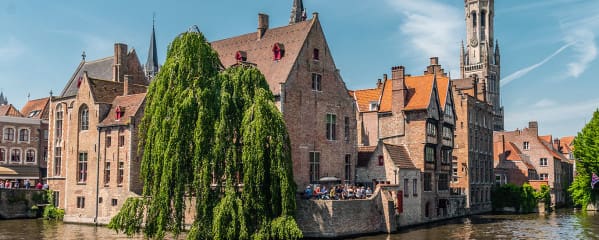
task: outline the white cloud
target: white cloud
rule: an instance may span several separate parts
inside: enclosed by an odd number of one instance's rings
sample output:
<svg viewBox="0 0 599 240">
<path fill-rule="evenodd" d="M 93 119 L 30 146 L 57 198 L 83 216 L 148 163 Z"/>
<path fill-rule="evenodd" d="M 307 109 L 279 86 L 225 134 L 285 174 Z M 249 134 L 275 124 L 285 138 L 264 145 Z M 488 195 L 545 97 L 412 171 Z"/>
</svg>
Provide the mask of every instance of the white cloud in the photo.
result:
<svg viewBox="0 0 599 240">
<path fill-rule="evenodd" d="M 538 121 L 540 126 L 545 132 L 560 135 L 571 135 L 581 130 L 580 129 L 585 120 L 589 120 L 593 113 L 599 106 L 599 98 L 579 102 L 559 103 L 552 102 L 552 100 L 541 100 L 527 108 L 522 108 L 514 112 L 508 111 L 505 115 L 505 120 L 506 130 L 514 129 L 520 127 L 526 126 L 529 121 Z"/>
<path fill-rule="evenodd" d="M 403 48 L 411 54 L 420 59 L 426 60 L 430 57 L 436 56 L 440 58 L 441 63 L 452 69 L 456 69 L 460 66 L 455 66 L 455 63 L 459 63 L 459 42 L 464 32 L 463 27 L 464 22 L 462 9 L 433 0 L 385 0 L 396 12 L 400 13 L 403 18 L 399 26 L 399 30 L 400 38 L 397 42 L 407 42 Z"/>
<path fill-rule="evenodd" d="M 543 65 L 549 61 L 563 51 L 574 44 L 575 43 L 567 43 L 567 44 L 563 46 L 553 53 L 541 61 L 537 63 L 527 67 L 521 69 L 513 73 L 502 79 L 501 80 L 501 86 L 507 85 L 507 84 L 524 76 L 535 69 Z"/>
<path fill-rule="evenodd" d="M 2 61 L 10 61 L 22 55 L 26 52 L 26 48 L 24 44 L 22 42 L 11 36 L 3 43 L 5 44 L 0 45 L 0 56 L 2 56 Z"/>
<path fill-rule="evenodd" d="M 573 50 L 575 54 L 575 60 L 567 64 L 568 68 L 568 76 L 576 78 L 580 76 L 587 69 L 589 64 L 597 57 L 597 47 L 595 41 L 595 34 L 590 30 L 584 27 L 571 30 L 566 34 L 566 42 L 573 45 Z"/>
</svg>

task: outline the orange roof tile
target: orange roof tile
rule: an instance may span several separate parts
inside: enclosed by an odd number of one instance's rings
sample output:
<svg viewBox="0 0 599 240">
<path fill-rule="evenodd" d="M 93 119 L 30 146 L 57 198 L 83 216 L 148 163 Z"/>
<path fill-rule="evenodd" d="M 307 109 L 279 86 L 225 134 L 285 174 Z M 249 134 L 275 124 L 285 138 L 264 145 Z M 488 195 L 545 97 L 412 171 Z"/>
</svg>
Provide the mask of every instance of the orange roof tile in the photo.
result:
<svg viewBox="0 0 599 240">
<path fill-rule="evenodd" d="M 440 105 L 442 110 L 446 110 L 445 109 L 446 102 L 448 97 L 450 97 L 448 94 L 449 91 L 450 81 L 448 77 L 438 76 L 437 77 L 437 86 L 439 97 Z"/>
<path fill-rule="evenodd" d="M 547 143 L 551 144 L 552 142 L 552 135 L 547 135 L 545 136 L 539 136 L 539 139 L 545 142 L 546 143 Z"/>
<path fill-rule="evenodd" d="M 433 86 L 434 75 L 426 75 L 422 76 L 416 76 L 414 77 L 410 76 L 406 77 L 405 81 L 409 92 L 408 101 L 404 110 L 408 111 L 411 110 L 416 110 L 427 109 L 430 103 Z"/>
<path fill-rule="evenodd" d="M 565 157 L 560 153 L 559 153 L 548 146 L 549 143 L 545 142 L 541 137 L 547 137 L 545 136 L 539 136 L 538 138 L 541 142 L 541 143 L 545 149 L 549 152 L 550 152 L 553 157 L 561 160 L 562 161 L 567 161 L 567 158 Z"/>
<path fill-rule="evenodd" d="M 522 153 L 514 143 L 510 142 L 505 142 L 505 148 L 506 160 L 515 161 L 522 161 L 522 159 L 520 156 Z M 500 156 L 503 152 L 502 153 L 503 143 L 501 142 L 494 142 L 494 161 L 498 161 Z"/>
<path fill-rule="evenodd" d="M 37 99 L 28 101 L 22 109 L 21 111 L 25 116 L 29 118 L 44 119 L 48 119 L 48 114 L 47 109 L 50 97 L 46 97 L 46 98 Z"/>
<path fill-rule="evenodd" d="M 6 116 L 19 117 L 23 117 L 23 115 L 11 104 L 7 105 L 0 105 L 0 116 Z"/>
<path fill-rule="evenodd" d="M 392 79 L 388 79 L 384 81 L 383 86 L 383 92 L 380 94 L 382 95 L 380 99 L 379 108 L 379 112 L 388 112 L 392 111 Z"/>
<path fill-rule="evenodd" d="M 250 33 L 226 39 L 215 41 L 211 43 L 212 48 L 218 52 L 220 60 L 225 67 L 228 67 L 237 64 L 236 53 L 239 51 L 244 51 L 247 57 L 246 61 L 257 65 L 257 67 L 264 75 L 269 85 L 270 89 L 275 95 L 280 93 L 280 84 L 286 81 L 307 38 L 317 18 L 281 27 L 267 29 L 261 39 L 258 39 L 257 32 Z M 284 44 L 284 55 L 280 60 L 274 61 L 272 49 L 275 43 Z"/>
<path fill-rule="evenodd" d="M 355 99 L 357 103 L 359 113 L 360 112 L 370 112 L 370 103 L 373 102 L 379 103 L 379 101 L 382 89 L 369 89 L 359 90 L 353 91 L 353 96 Z"/>
</svg>

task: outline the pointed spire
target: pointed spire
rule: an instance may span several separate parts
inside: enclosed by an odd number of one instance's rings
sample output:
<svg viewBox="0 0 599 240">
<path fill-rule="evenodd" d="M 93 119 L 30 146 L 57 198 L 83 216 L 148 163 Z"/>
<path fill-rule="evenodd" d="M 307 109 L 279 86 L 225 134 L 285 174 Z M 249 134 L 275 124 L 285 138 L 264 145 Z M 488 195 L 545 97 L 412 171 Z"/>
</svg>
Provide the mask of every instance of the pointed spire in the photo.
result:
<svg viewBox="0 0 599 240">
<path fill-rule="evenodd" d="M 145 65 L 145 71 L 146 75 L 150 81 L 155 75 L 156 75 L 159 70 L 156 42 L 155 35 L 155 13 L 153 16 L 153 22 L 152 31 L 149 48 L 147 61 Z"/>
<path fill-rule="evenodd" d="M 4 95 L 2 90 L 0 90 L 0 105 L 7 105 L 8 103 L 7 99 Z"/>
<path fill-rule="evenodd" d="M 294 0 L 289 23 L 290 25 L 293 24 L 303 21 L 306 19 L 306 14 L 305 9 L 303 6 L 303 0 Z"/>
<path fill-rule="evenodd" d="M 500 55 L 499 45 L 498 40 L 496 40 L 495 49 L 495 55 Z"/>
</svg>

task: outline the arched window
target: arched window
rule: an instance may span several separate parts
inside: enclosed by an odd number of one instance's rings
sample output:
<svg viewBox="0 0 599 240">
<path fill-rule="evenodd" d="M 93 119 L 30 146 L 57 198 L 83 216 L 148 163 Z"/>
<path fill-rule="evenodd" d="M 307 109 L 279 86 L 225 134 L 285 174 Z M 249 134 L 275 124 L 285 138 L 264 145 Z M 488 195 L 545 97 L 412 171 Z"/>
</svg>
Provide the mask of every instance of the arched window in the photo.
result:
<svg viewBox="0 0 599 240">
<path fill-rule="evenodd" d="M 13 128 L 5 128 L 4 131 L 4 140 L 9 141 L 14 141 L 15 137 L 15 129 Z"/>
<path fill-rule="evenodd" d="M 19 141 L 24 142 L 28 142 L 29 140 L 29 130 L 27 129 L 20 129 L 19 132 Z"/>
<path fill-rule="evenodd" d="M 28 163 L 35 163 L 36 161 L 36 154 L 35 150 L 31 149 L 28 149 L 26 152 L 26 157 L 25 162 Z"/>
<path fill-rule="evenodd" d="M 62 131 L 63 115 L 62 104 L 59 103 L 56 108 L 55 121 L 55 127 L 56 133 L 55 131 L 56 137 L 57 138 L 61 138 L 62 136 Z"/>
<path fill-rule="evenodd" d="M 475 27 L 477 26 L 477 14 L 474 10 L 471 14 L 472 22 L 472 26 Z"/>
<path fill-rule="evenodd" d="M 82 105 L 80 109 L 79 119 L 80 121 L 80 130 L 88 130 L 89 128 L 89 110 L 87 106 L 86 105 Z"/>
<path fill-rule="evenodd" d="M 247 61 L 247 53 L 244 51 L 237 51 L 235 55 L 235 57 L 238 63 L 239 62 L 243 62 Z"/>
<path fill-rule="evenodd" d="M 484 27 L 486 26 L 486 11 L 481 11 L 481 26 Z"/>
</svg>

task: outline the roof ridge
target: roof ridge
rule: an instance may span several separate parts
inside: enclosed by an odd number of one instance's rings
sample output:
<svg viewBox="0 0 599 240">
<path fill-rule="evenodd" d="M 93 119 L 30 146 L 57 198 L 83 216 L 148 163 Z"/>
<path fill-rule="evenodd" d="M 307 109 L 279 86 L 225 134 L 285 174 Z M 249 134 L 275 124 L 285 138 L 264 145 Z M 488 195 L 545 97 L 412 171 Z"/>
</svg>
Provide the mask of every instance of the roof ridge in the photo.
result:
<svg viewBox="0 0 599 240">
<path fill-rule="evenodd" d="M 241 34 L 218 40 L 217 40 L 210 42 L 211 44 L 214 43 L 222 42 L 228 40 L 234 39 L 235 38 L 239 38 L 248 35 L 256 34 L 258 32 L 256 31 L 252 32 L 250 32 Z M 277 30 L 280 29 L 293 26 L 298 26 L 302 24 L 307 24 L 303 22 L 312 22 L 312 18 L 310 21 L 302 21 L 302 22 L 290 25 L 286 25 L 272 28 L 268 28 L 267 31 Z"/>
<path fill-rule="evenodd" d="M 112 58 L 114 58 L 114 56 L 110 56 L 102 58 L 89 61 L 83 61 L 83 63 L 95 63 L 105 60 Z"/>
</svg>

